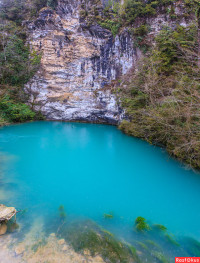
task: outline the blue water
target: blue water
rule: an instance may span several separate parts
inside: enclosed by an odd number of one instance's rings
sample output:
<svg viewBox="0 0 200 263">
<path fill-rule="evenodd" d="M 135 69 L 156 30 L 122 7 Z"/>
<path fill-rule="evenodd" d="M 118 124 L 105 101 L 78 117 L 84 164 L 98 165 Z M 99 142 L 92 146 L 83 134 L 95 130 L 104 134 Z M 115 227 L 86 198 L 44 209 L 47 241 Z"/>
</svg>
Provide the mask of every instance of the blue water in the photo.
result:
<svg viewBox="0 0 200 263">
<path fill-rule="evenodd" d="M 0 128 L 0 203 L 14 206 L 20 209 L 28 209 L 28 214 L 36 216 L 43 215 L 48 218 L 55 217 L 60 204 L 64 205 L 67 216 L 90 218 L 120 234 L 128 235 L 132 232 L 135 218 L 139 216 L 143 216 L 152 222 L 165 225 L 169 230 L 178 235 L 188 235 L 200 239 L 200 210 L 199 206 L 200 200 L 200 175 L 191 170 L 187 170 L 178 162 L 174 160 L 163 150 L 138 139 L 125 135 L 115 127 L 104 125 L 52 122 L 36 122 Z M 103 213 L 114 213 L 113 222 L 104 220 Z"/>
</svg>

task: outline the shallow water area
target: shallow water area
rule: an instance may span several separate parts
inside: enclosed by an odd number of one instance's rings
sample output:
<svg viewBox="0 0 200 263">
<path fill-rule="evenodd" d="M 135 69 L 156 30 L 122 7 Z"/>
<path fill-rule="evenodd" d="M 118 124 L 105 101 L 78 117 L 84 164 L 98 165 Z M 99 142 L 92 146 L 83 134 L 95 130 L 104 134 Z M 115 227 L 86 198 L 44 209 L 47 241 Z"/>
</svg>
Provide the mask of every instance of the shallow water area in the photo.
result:
<svg viewBox="0 0 200 263">
<path fill-rule="evenodd" d="M 57 230 L 60 214 L 59 207 L 62 205 L 66 214 L 66 220 L 90 219 L 113 233 L 118 237 L 131 243 L 137 236 L 134 231 L 134 220 L 139 216 L 146 218 L 151 224 L 163 224 L 171 232 L 177 236 L 190 236 L 198 240 L 200 236 L 200 230 L 199 226 L 200 216 L 199 204 L 200 200 L 200 175 L 183 167 L 180 163 L 169 157 L 165 151 L 138 139 L 124 135 L 116 127 L 104 125 L 76 123 L 46 122 L 34 122 L 24 124 L 8 126 L 0 129 L 0 151 L 1 155 L 0 166 L 0 202 L 8 206 L 14 206 L 19 210 L 24 210 L 17 217 L 22 229 L 14 234 L 18 238 L 24 238 L 23 233 L 29 231 L 35 219 L 42 217 L 44 221 L 44 229 L 49 235 Z M 112 215 L 114 218 L 105 218 L 105 214 Z M 137 237 L 142 241 L 144 237 Z"/>
</svg>

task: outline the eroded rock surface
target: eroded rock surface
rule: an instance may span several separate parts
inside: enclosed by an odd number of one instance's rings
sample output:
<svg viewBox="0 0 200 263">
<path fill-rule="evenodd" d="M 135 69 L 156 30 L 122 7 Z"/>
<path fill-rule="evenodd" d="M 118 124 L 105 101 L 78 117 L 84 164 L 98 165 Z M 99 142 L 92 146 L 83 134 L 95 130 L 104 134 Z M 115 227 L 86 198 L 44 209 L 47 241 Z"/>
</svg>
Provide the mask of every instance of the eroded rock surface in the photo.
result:
<svg viewBox="0 0 200 263">
<path fill-rule="evenodd" d="M 37 75 L 30 81 L 26 87 L 27 91 L 31 93 L 31 100 L 34 104 L 36 109 L 41 109 L 42 113 L 49 119 L 58 120 L 80 120 L 94 122 L 99 122 L 116 123 L 123 118 L 123 112 L 118 105 L 116 97 L 107 86 L 111 81 L 116 79 L 122 74 L 126 74 L 134 64 L 137 57 L 136 51 L 133 47 L 133 42 L 129 33 L 125 30 L 118 36 L 114 38 L 110 31 L 106 30 L 96 24 L 88 26 L 79 18 L 80 4 L 81 1 L 67 0 L 60 0 L 56 12 L 48 8 L 41 9 L 38 19 L 27 24 L 30 36 L 29 40 L 34 49 L 42 52 L 41 68 Z"/>
</svg>

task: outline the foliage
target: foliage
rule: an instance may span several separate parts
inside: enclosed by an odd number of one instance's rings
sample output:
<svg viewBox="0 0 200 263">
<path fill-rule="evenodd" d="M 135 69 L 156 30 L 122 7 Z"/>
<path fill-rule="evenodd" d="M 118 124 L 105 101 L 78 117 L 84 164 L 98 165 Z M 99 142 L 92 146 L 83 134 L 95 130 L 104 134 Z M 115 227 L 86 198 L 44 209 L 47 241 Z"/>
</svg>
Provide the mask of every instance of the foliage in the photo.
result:
<svg viewBox="0 0 200 263">
<path fill-rule="evenodd" d="M 29 120 L 33 120 L 35 116 L 35 114 L 27 105 L 22 103 L 16 102 L 10 99 L 10 97 L 6 96 L 1 98 L 0 99 L 0 110 L 4 119 L 10 122 L 24 122 Z"/>
<path fill-rule="evenodd" d="M 2 18 L 5 20 L 9 20 L 13 21 L 18 25 L 20 25 L 25 18 L 28 10 L 25 0 L 1 0 L 0 7 L 0 18 Z"/>
<path fill-rule="evenodd" d="M 18 26 L 13 22 L 9 22 L 3 19 L 0 23 L 0 125 L 6 124 L 10 122 L 22 122 L 35 119 L 36 115 L 25 103 L 27 100 L 27 96 L 24 92 L 23 87 L 35 73 L 38 69 L 40 64 L 41 54 L 39 54 L 33 50 L 30 50 L 29 46 L 25 44 L 26 35 L 22 27 Z"/>
<path fill-rule="evenodd" d="M 137 30 L 136 34 L 138 37 L 141 32 L 140 36 L 144 36 L 147 33 L 146 20 L 148 18 L 156 15 L 158 11 L 167 12 L 167 7 L 173 4 L 174 1 L 170 0 L 152 1 L 136 0 L 125 0 L 123 4 L 119 1 L 113 0 L 109 0 L 106 5 L 103 11 L 103 14 L 97 11 L 91 12 L 93 10 L 87 10 L 85 7 L 81 12 L 81 16 L 86 21 L 90 20 L 90 23 L 95 21 L 105 28 L 110 30 L 114 36 L 119 32 L 121 27 L 127 26 L 131 26 L 138 19 L 143 19 L 143 24 L 139 25 L 142 27 Z"/>
<path fill-rule="evenodd" d="M 18 26 L 21 26 L 23 21 L 29 19 L 34 16 L 37 16 L 40 9 L 47 6 L 53 9 L 56 9 L 57 5 L 57 0 L 33 0 L 29 1 L 23 0 L 1 0 L 0 7 L 0 18 L 5 19 L 3 20 L 11 21 L 15 22 Z"/>
<path fill-rule="evenodd" d="M 141 217 L 137 217 L 135 221 L 135 226 L 138 231 L 147 231 L 151 230 L 150 226 L 148 225 L 145 218 Z"/>
<path fill-rule="evenodd" d="M 40 57 L 37 53 L 33 52 L 31 54 L 29 47 L 25 45 L 22 39 L 15 35 L 10 35 L 0 43 L 1 44 L 0 49 L 0 84 L 3 85 L 7 84 L 15 86 L 19 86 L 25 84 L 33 76 L 37 69 L 40 61 Z"/>
<path fill-rule="evenodd" d="M 123 16 L 126 23 L 131 24 L 136 20 L 136 18 L 141 17 L 145 18 L 147 17 L 156 15 L 157 11 L 157 7 L 158 9 L 159 7 L 169 5 L 173 3 L 173 1 L 169 0 L 152 1 L 134 0 L 126 0 L 124 4 L 124 11 Z"/>
<path fill-rule="evenodd" d="M 104 22 L 100 21 L 99 20 L 99 24 L 103 27 L 110 30 L 112 32 L 113 36 L 116 36 L 119 31 L 119 30 L 121 26 L 122 25 L 118 22 L 117 24 L 116 21 L 108 19 L 106 19 L 104 20 L 102 21 Z"/>
<path fill-rule="evenodd" d="M 122 104 L 126 111 L 130 121 L 125 121 L 121 123 L 120 128 L 125 132 L 134 136 L 142 138 L 151 143 L 166 146 L 169 153 L 192 166 L 198 168 L 200 167 L 200 126 L 199 122 L 200 110 L 199 106 L 200 102 L 199 92 L 200 88 L 199 83 L 199 73 L 197 51 L 198 46 L 197 41 L 197 29 L 196 24 L 186 28 L 180 26 L 175 30 L 168 28 L 164 28 L 156 38 L 156 45 L 148 57 L 144 58 L 140 65 L 138 66 L 138 70 L 134 72 L 129 80 L 120 84 L 121 86 L 127 84 L 127 89 L 120 88 L 120 96 L 122 100 Z"/>
</svg>

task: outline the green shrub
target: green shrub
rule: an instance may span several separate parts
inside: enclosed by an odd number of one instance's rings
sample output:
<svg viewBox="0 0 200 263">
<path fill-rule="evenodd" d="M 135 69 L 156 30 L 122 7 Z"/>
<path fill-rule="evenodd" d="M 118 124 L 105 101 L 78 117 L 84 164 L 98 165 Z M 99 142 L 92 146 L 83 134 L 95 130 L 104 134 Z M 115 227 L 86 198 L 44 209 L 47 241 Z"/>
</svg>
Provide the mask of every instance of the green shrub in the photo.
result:
<svg viewBox="0 0 200 263">
<path fill-rule="evenodd" d="M 118 34 L 118 33 L 121 26 L 121 24 L 120 23 L 116 23 L 116 21 L 107 19 L 105 20 L 102 21 L 104 22 L 100 21 L 98 22 L 101 26 L 111 31 L 114 37 L 115 36 Z"/>
<path fill-rule="evenodd" d="M 28 95 L 25 94 L 24 90 L 24 86 L 34 75 L 38 69 L 40 64 L 41 54 L 40 54 L 33 50 L 31 51 L 29 47 L 25 42 L 26 38 L 26 35 L 23 29 L 12 22 L 4 21 L 6 22 L 0 23 L 0 88 L 0 125 L 5 124 L 9 122 L 22 122 L 32 120 L 38 117 L 41 118 L 41 114 L 37 114 L 32 111 L 25 103 L 28 99 Z"/>
<path fill-rule="evenodd" d="M 0 99 L 0 111 L 1 111 L 4 118 L 10 122 L 22 122 L 26 121 L 33 120 L 35 116 L 35 114 L 26 104 L 20 103 L 15 102 L 11 100 L 9 100 L 11 99 L 7 96 Z"/>
</svg>

